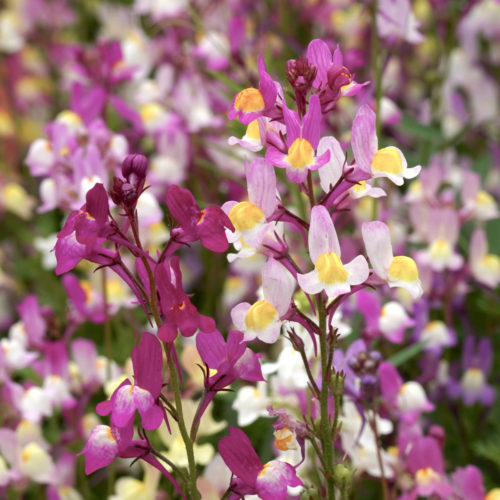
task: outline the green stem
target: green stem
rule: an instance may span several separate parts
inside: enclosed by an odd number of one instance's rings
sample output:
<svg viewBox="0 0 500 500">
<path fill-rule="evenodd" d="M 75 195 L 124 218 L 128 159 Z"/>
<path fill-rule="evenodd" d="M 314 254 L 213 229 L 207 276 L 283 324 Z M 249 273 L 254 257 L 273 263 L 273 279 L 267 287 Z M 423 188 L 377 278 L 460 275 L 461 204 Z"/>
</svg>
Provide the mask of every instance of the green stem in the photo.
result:
<svg viewBox="0 0 500 500">
<path fill-rule="evenodd" d="M 383 462 L 381 452 L 381 444 L 376 421 L 375 414 L 373 411 L 371 418 L 369 418 L 370 425 L 374 433 L 375 440 L 376 446 L 377 460 L 380 468 L 381 474 L 381 482 L 384 500 L 390 500 L 390 497 L 387 480 L 385 474 Z"/>
<path fill-rule="evenodd" d="M 375 83 L 376 125 L 376 135 L 379 139 L 381 130 L 381 108 L 382 87 L 381 83 L 382 79 L 382 73 L 380 65 L 379 50 L 379 41 L 377 25 L 378 0 L 373 0 L 371 7 L 371 35 L 372 57 L 372 65 Z M 378 214 L 378 205 L 375 199 L 372 199 L 372 219 L 376 221 Z M 377 186 L 377 180 L 375 180 L 373 185 Z"/>
<path fill-rule="evenodd" d="M 192 499 L 196 500 L 200 498 L 196 485 L 196 465 L 194 457 L 193 443 L 188 434 L 183 413 L 182 403 L 180 389 L 180 381 L 178 372 L 174 362 L 168 351 L 168 347 L 164 344 L 165 349 L 168 362 L 168 367 L 170 375 L 171 388 L 174 394 L 175 405 L 177 413 L 179 429 L 185 446 L 188 459 L 189 476 L 189 480 L 188 484 Z M 152 270 L 146 257 L 140 256 L 145 267 L 148 277 L 150 285 L 150 305 L 157 327 L 160 328 L 162 322 L 158 307 L 155 280 Z M 139 248 L 142 248 L 138 232 L 136 218 L 131 219 L 131 225 L 135 241 Z"/>
<path fill-rule="evenodd" d="M 327 493 L 327 500 L 334 500 L 335 496 L 335 487 L 333 473 L 333 464 L 334 458 L 333 439 L 328 411 L 329 381 L 330 370 L 328 365 L 329 351 L 327 343 L 327 335 L 325 306 L 321 292 L 317 297 L 317 305 L 319 318 L 320 338 L 320 348 L 321 364 L 322 382 L 320 396 L 320 439 L 323 452 Z M 336 407 L 334 411 L 339 411 Z"/>
</svg>

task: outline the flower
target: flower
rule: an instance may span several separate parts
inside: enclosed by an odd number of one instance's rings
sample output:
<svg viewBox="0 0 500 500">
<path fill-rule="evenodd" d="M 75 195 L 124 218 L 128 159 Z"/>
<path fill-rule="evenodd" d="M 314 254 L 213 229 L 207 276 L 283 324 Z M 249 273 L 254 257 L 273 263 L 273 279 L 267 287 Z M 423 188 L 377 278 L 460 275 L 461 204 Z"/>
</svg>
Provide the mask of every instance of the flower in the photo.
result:
<svg viewBox="0 0 500 500">
<path fill-rule="evenodd" d="M 392 247 L 389 229 L 387 225 L 380 221 L 364 222 L 362 228 L 362 235 L 368 257 L 374 270 L 379 277 L 387 281 L 389 287 L 401 287 L 406 289 L 412 296 L 415 299 L 419 298 L 423 293 L 416 264 L 412 258 L 405 256 L 398 256 L 394 257 Z"/>
<path fill-rule="evenodd" d="M 298 183 L 304 182 L 307 176 L 309 170 L 316 170 L 327 163 L 330 158 L 330 150 L 325 151 L 321 156 L 315 156 L 315 151 L 318 147 L 320 137 L 321 117 L 321 108 L 318 96 L 313 94 L 309 101 L 309 108 L 302 121 L 302 123 L 297 113 L 293 110 L 289 110 L 285 103 L 283 103 L 283 113 L 286 126 L 287 136 L 287 154 L 283 153 L 273 146 L 269 147 L 266 153 L 266 159 L 274 165 L 280 168 L 286 168 L 288 178 L 293 182 Z"/>
<path fill-rule="evenodd" d="M 308 239 L 310 256 L 315 266 L 314 270 L 306 274 L 298 274 L 297 279 L 300 286 L 306 293 L 315 294 L 324 290 L 330 299 L 351 291 L 351 286 L 361 284 L 368 278 L 369 272 L 368 265 L 365 258 L 361 255 L 356 257 L 350 262 L 344 265 L 341 261 L 341 253 L 339 241 L 329 212 L 323 205 L 314 206 L 311 212 L 311 221 Z"/>
<path fill-rule="evenodd" d="M 403 184 L 405 178 L 410 179 L 416 177 L 421 170 L 421 166 L 417 166 L 412 168 L 407 168 L 407 162 L 401 150 L 393 146 L 386 147 L 379 150 L 375 126 L 376 120 L 376 116 L 372 109 L 367 105 L 362 105 L 358 111 L 352 125 L 352 135 L 351 144 L 357 166 L 366 172 L 371 174 L 373 178 L 386 177 L 394 183 L 399 186 Z"/>
<path fill-rule="evenodd" d="M 303 486 L 302 482 L 297 476 L 295 468 L 290 464 L 276 460 L 271 461 L 263 465 L 245 433 L 239 429 L 229 426 L 229 436 L 224 437 L 219 441 L 218 450 L 224 461 L 236 477 L 232 480 L 230 488 L 237 495 L 256 494 L 263 500 L 287 500 L 287 486 Z M 228 498 L 241 498 L 234 495 Z"/>
<path fill-rule="evenodd" d="M 281 320 L 289 310 L 295 285 L 295 279 L 276 259 L 270 258 L 262 270 L 262 276 L 264 299 L 256 302 L 252 305 L 246 302 L 238 305 L 231 310 L 231 318 L 236 327 L 244 333 L 244 340 L 248 341 L 256 338 L 267 343 L 273 343 L 278 340 L 282 324 Z"/>
<path fill-rule="evenodd" d="M 229 120 L 233 120 L 234 118 L 238 117 L 242 123 L 246 125 L 263 115 L 273 107 L 275 103 L 277 95 L 277 89 L 274 82 L 267 72 L 263 58 L 260 55 L 257 62 L 260 79 L 260 83 L 258 90 L 252 87 L 244 89 L 235 95 L 231 108 L 228 113 Z"/>
</svg>

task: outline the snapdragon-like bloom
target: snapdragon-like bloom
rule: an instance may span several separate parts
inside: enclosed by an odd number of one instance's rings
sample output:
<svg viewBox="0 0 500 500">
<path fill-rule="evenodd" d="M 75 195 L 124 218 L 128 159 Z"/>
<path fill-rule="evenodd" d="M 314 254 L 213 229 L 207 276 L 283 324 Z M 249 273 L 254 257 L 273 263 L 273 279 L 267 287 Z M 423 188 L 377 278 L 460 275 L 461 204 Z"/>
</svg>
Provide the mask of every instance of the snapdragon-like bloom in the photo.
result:
<svg viewBox="0 0 500 500">
<path fill-rule="evenodd" d="M 389 42 L 396 40 L 401 40 L 416 44 L 422 42 L 425 38 L 418 30 L 419 23 L 411 9 L 410 0 L 382 0 L 378 5 L 377 18 L 377 28 L 378 36 L 385 39 Z"/>
<path fill-rule="evenodd" d="M 233 225 L 233 229 L 226 229 L 226 235 L 229 243 L 234 243 L 239 241 L 244 245 L 252 247 L 258 247 L 274 222 L 267 222 L 268 218 L 273 214 L 277 206 L 276 178 L 274 170 L 271 164 L 263 158 L 256 158 L 249 164 L 245 164 L 245 172 L 248 189 L 248 199 L 239 203 L 234 201 L 226 202 L 222 207 Z"/>
<path fill-rule="evenodd" d="M 165 321 L 160 327 L 158 333 L 158 337 L 164 342 L 174 342 L 179 330 L 183 336 L 188 337 L 193 335 L 199 328 L 203 331 L 208 332 L 212 332 L 215 328 L 215 323 L 213 319 L 200 314 L 196 308 L 191 302 L 189 297 L 185 292 L 182 285 L 182 276 L 180 268 L 180 261 L 179 257 L 171 257 L 170 266 L 167 260 L 159 263 L 155 271 L 155 276 L 159 294 L 161 308 Z"/>
<path fill-rule="evenodd" d="M 180 242 L 187 243 L 199 240 L 204 247 L 215 252 L 225 252 L 228 248 L 228 243 L 225 236 L 225 228 L 234 229 L 232 224 L 225 213 L 219 207 L 213 206 L 209 206 L 201 210 L 189 190 L 173 185 L 167 190 L 166 203 L 172 215 L 178 222 L 181 227 L 171 230 L 171 237 Z"/>
<path fill-rule="evenodd" d="M 352 137 L 351 142 L 356 164 L 360 168 L 371 175 L 373 178 L 386 177 L 395 184 L 399 186 L 403 185 L 405 179 L 410 179 L 416 177 L 421 170 L 421 166 L 417 166 L 412 168 L 407 168 L 407 162 L 401 150 L 393 146 L 378 149 L 378 139 L 376 135 L 376 116 L 372 109 L 367 105 L 363 105 L 358 111 L 352 125 Z"/>
<path fill-rule="evenodd" d="M 311 65 L 317 68 L 317 73 L 312 85 L 318 92 L 320 99 L 323 113 L 330 111 L 341 96 L 354 96 L 366 85 L 371 82 L 366 82 L 362 84 L 357 83 L 354 79 L 354 75 L 344 65 L 343 56 L 339 46 L 334 50 L 333 55 L 328 46 L 323 40 L 315 39 L 310 42 L 307 49 L 307 59 Z"/>
<path fill-rule="evenodd" d="M 111 400 L 100 403 L 97 408 L 98 414 L 103 415 L 111 414 L 111 424 L 121 429 L 132 423 L 136 409 L 139 413 L 143 427 L 147 430 L 157 429 L 166 416 L 162 406 L 158 401 L 161 392 L 162 380 L 161 376 L 162 370 L 162 349 L 159 340 L 153 335 L 149 333 L 143 333 L 139 342 L 134 348 L 131 354 L 134 372 L 134 385 L 127 380 L 116 389 Z"/>
<path fill-rule="evenodd" d="M 488 253 L 488 244 L 485 232 L 482 228 L 477 228 L 472 235 L 470 242 L 469 264 L 473 277 L 480 283 L 492 288 L 496 288 L 500 282 L 500 256 Z"/>
<path fill-rule="evenodd" d="M 448 208 L 442 209 L 434 209 L 429 212 L 429 226 L 432 227 L 428 234 L 429 245 L 427 249 L 419 253 L 420 262 L 427 264 L 435 271 L 440 272 L 446 269 L 455 270 L 459 269 L 463 262 L 462 256 L 456 252 L 455 248 L 458 238 L 460 229 L 458 215 L 455 210 Z"/>
<path fill-rule="evenodd" d="M 244 495 L 256 494 L 263 500 L 287 500 L 287 486 L 303 486 L 302 481 L 298 478 L 295 468 L 290 464 L 277 460 L 273 460 L 263 465 L 245 433 L 239 429 L 230 426 L 229 430 L 230 434 L 219 441 L 218 449 L 225 463 L 236 477 L 232 480 L 230 488 L 235 493 L 228 497 L 234 500 Z"/>
<path fill-rule="evenodd" d="M 231 318 L 236 327 L 244 333 L 244 340 L 249 341 L 256 338 L 267 343 L 273 343 L 277 341 L 281 332 L 282 319 L 289 310 L 295 285 L 295 281 L 292 275 L 276 259 L 270 258 L 262 270 L 262 278 L 264 299 L 256 302 L 252 305 L 246 302 L 238 305 L 231 310 Z"/>
<path fill-rule="evenodd" d="M 388 287 L 401 287 L 406 289 L 412 296 L 415 299 L 419 298 L 423 293 L 416 264 L 412 258 L 405 256 L 398 256 L 394 257 L 392 247 L 390 233 L 388 226 L 382 222 L 378 221 L 368 222 L 362 224 L 362 235 L 368 257 L 375 272 L 379 277 L 387 281 Z"/>
<path fill-rule="evenodd" d="M 293 182 L 298 183 L 304 182 L 307 176 L 309 170 L 316 170 L 327 163 L 330 158 L 330 151 L 325 151 L 321 156 L 317 156 L 315 152 L 319 145 L 321 126 L 321 106 L 317 95 L 312 95 L 309 101 L 309 108 L 303 119 L 302 124 L 298 115 L 295 111 L 288 109 L 285 103 L 283 103 L 283 114 L 286 127 L 287 137 L 286 143 L 287 147 L 287 153 L 285 154 L 271 145 L 266 152 L 266 159 L 275 166 L 282 168 L 286 168 L 288 178 Z"/>
<path fill-rule="evenodd" d="M 429 497 L 436 494 L 439 498 L 449 498 L 452 493 L 452 489 L 447 480 L 444 471 L 443 457 L 440 449 L 435 439 L 428 437 L 420 437 L 412 445 L 407 460 L 408 469 L 415 479 L 415 486 L 413 490 L 407 494 L 406 499 L 415 499 L 418 497 Z"/>
<path fill-rule="evenodd" d="M 404 334 L 406 329 L 416 324 L 408 315 L 402 305 L 394 301 L 389 301 L 382 306 L 374 293 L 361 290 L 356 294 L 357 306 L 365 318 L 366 326 L 364 333 L 368 338 L 375 338 L 381 334 L 391 342 L 398 343 L 404 341 Z"/>
<path fill-rule="evenodd" d="M 57 237 L 55 252 L 57 261 L 56 274 L 62 274 L 72 269 L 84 258 L 103 264 L 107 264 L 111 262 L 105 255 L 112 253 L 99 246 L 105 241 L 108 227 L 108 213 L 109 209 L 107 194 L 102 184 L 97 184 L 87 192 L 85 205 L 79 210 L 71 213 Z"/>
<path fill-rule="evenodd" d="M 235 118 L 238 117 L 242 123 L 246 125 L 263 115 L 275 105 L 277 94 L 277 89 L 276 85 L 268 73 L 262 56 L 258 56 L 258 70 L 260 78 L 260 83 L 258 89 L 250 87 L 243 90 L 236 94 L 228 114 L 229 121 Z"/>
<path fill-rule="evenodd" d="M 302 290 L 310 294 L 315 294 L 325 290 L 328 297 L 333 298 L 349 292 L 352 286 L 361 284 L 368 278 L 369 272 L 368 265 L 365 258 L 361 255 L 356 257 L 350 262 L 344 265 L 341 260 L 341 253 L 339 241 L 329 212 L 324 206 L 318 205 L 311 210 L 311 223 L 308 237 L 309 251 L 311 259 L 314 263 L 315 269 L 307 274 L 298 274 L 297 279 Z"/>
</svg>

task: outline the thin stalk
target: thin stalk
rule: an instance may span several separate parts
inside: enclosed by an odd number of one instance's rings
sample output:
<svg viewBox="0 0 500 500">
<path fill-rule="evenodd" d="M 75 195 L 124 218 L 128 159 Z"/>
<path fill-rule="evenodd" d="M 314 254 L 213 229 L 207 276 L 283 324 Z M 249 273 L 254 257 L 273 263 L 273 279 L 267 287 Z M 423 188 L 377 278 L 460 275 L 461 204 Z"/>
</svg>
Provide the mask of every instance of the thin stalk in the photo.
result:
<svg viewBox="0 0 500 500">
<path fill-rule="evenodd" d="M 385 474 L 383 462 L 381 454 L 381 444 L 374 412 L 372 415 L 369 419 L 370 425 L 374 433 L 375 439 L 377 458 L 381 473 L 381 480 L 383 495 L 383 500 L 390 500 L 390 497 L 387 480 Z"/>
<path fill-rule="evenodd" d="M 335 496 L 335 487 L 333 473 L 333 465 L 334 457 L 333 440 L 328 410 L 329 383 L 328 379 L 330 371 L 328 364 L 329 351 L 327 343 L 326 313 L 323 299 L 320 292 L 317 297 L 317 305 L 319 318 L 320 340 L 320 349 L 322 382 L 320 396 L 320 438 L 324 459 L 327 493 L 327 500 L 334 500 Z"/>
<path fill-rule="evenodd" d="M 380 65 L 379 52 L 379 41 L 377 25 L 378 0 L 373 0 L 371 7 L 371 35 L 372 57 L 372 65 L 375 82 L 376 123 L 376 137 L 379 138 L 381 130 L 381 107 L 382 87 L 381 83 L 382 79 L 382 73 Z M 372 219 L 376 221 L 378 214 L 378 205 L 375 199 L 372 199 Z M 373 185 L 377 186 L 377 180 L 375 180 Z"/>
<path fill-rule="evenodd" d="M 107 359 L 106 364 L 106 380 L 109 381 L 111 380 L 111 367 L 112 345 L 112 334 L 108 308 L 108 296 L 107 277 L 106 268 L 104 267 L 101 274 L 102 284 L 102 289 L 104 312 L 105 317 L 104 328 L 105 354 Z"/>
</svg>

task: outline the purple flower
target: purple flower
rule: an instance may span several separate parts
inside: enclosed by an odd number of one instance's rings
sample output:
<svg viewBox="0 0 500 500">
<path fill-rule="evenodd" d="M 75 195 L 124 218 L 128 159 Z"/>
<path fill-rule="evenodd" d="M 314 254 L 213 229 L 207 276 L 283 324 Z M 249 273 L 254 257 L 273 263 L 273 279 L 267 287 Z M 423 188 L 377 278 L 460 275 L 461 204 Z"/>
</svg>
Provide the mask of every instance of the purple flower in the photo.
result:
<svg viewBox="0 0 500 500">
<path fill-rule="evenodd" d="M 229 426 L 230 434 L 219 441 L 218 450 L 226 464 L 236 477 L 231 483 L 230 488 L 234 493 L 229 498 L 234 500 L 248 494 L 256 494 L 263 500 L 287 500 L 287 486 L 299 486 L 303 485 L 302 481 L 298 478 L 294 467 L 287 463 L 276 460 L 271 461 L 263 465 L 245 433 L 239 429 Z"/>
<path fill-rule="evenodd" d="M 266 152 L 266 160 L 278 167 L 282 168 L 286 168 L 288 177 L 292 182 L 299 183 L 304 182 L 307 177 L 309 170 L 316 170 L 327 163 L 330 159 L 330 150 L 325 151 L 321 156 L 317 157 L 315 152 L 319 145 L 321 125 L 321 108 L 318 96 L 314 95 L 310 97 L 309 108 L 303 119 L 302 123 L 297 113 L 293 110 L 289 110 L 285 103 L 283 103 L 283 112 L 287 135 L 287 153 L 285 154 L 271 145 Z"/>
<path fill-rule="evenodd" d="M 180 259 L 174 256 L 171 260 L 171 267 L 166 260 L 158 264 L 155 273 L 156 281 L 160 298 L 161 309 L 165 320 L 163 324 L 159 329 L 158 336 L 164 342 L 173 342 L 177 336 L 178 329 L 184 337 L 192 336 L 199 329 L 209 333 L 215 329 L 215 321 L 211 318 L 200 314 L 183 289 L 182 284 L 182 276 L 180 268 Z"/>
<path fill-rule="evenodd" d="M 442 453 L 436 441 L 430 437 L 421 437 L 414 442 L 408 455 L 407 460 L 408 469 L 415 479 L 416 483 L 415 487 L 407 496 L 408 500 L 415 499 L 420 496 L 425 497 L 436 495 L 440 498 L 448 498 L 452 495 L 452 490 L 445 477 Z"/>
<path fill-rule="evenodd" d="M 107 193 L 103 185 L 99 183 L 87 192 L 86 199 L 86 204 L 82 206 L 80 210 L 71 213 L 58 235 L 58 239 L 55 248 L 57 263 L 56 274 L 61 274 L 69 271 L 77 265 L 84 258 L 100 264 L 111 264 L 110 256 L 114 253 L 99 246 L 105 241 L 108 227 L 108 213 L 109 209 Z"/>
<path fill-rule="evenodd" d="M 246 125 L 258 118 L 270 110 L 275 105 L 277 94 L 277 90 L 276 85 L 268 73 L 262 56 L 258 56 L 258 68 L 260 79 L 259 89 L 251 88 L 246 88 L 235 95 L 231 108 L 228 113 L 229 120 L 233 120 L 237 116 L 241 122 Z"/>
<path fill-rule="evenodd" d="M 225 228 L 235 231 L 233 225 L 228 217 L 220 207 L 210 206 L 202 210 L 199 207 L 190 191 L 179 187 L 173 184 L 167 191 L 166 202 L 169 209 L 173 217 L 178 221 L 180 228 L 176 228 L 172 230 L 171 235 L 177 242 L 188 243 L 199 240 L 204 247 L 215 252 L 225 252 L 229 247 L 225 234 Z"/>
<path fill-rule="evenodd" d="M 354 96 L 366 85 L 371 82 L 366 82 L 362 84 L 358 84 L 349 70 L 344 65 L 343 56 L 339 46 L 332 54 L 327 44 L 323 40 L 315 39 L 310 42 L 307 49 L 307 60 L 318 69 L 312 86 L 317 89 L 320 100 L 323 113 L 330 111 L 341 96 Z"/>
<path fill-rule="evenodd" d="M 100 403 L 97 407 L 97 412 L 101 415 L 111 414 L 111 424 L 122 430 L 133 422 L 135 411 L 138 410 L 141 417 L 142 426 L 147 430 L 153 430 L 158 428 L 166 415 L 162 405 L 158 400 L 161 392 L 162 382 L 162 351 L 161 344 L 155 336 L 147 332 L 143 333 L 139 342 L 132 351 L 132 360 L 134 372 L 134 384 L 130 384 L 128 380 L 120 385 L 113 394 L 111 400 Z"/>
</svg>

